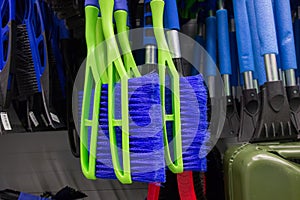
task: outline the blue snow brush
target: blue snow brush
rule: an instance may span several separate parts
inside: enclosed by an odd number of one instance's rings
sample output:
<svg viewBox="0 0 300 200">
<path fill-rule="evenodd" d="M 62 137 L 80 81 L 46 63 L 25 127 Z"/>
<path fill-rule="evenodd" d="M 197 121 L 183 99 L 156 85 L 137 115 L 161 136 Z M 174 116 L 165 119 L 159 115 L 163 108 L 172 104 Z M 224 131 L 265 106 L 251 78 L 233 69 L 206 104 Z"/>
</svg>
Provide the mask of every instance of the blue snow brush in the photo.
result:
<svg viewBox="0 0 300 200">
<path fill-rule="evenodd" d="M 49 89 L 49 70 L 47 46 L 44 23 L 39 0 L 25 0 L 17 4 L 16 3 L 17 29 L 17 42 L 16 77 L 20 101 L 25 100 L 26 102 L 26 125 L 28 130 L 42 130 L 52 128 L 59 128 L 63 127 L 61 120 L 51 105 Z"/>
<path fill-rule="evenodd" d="M 118 179 L 121 183 L 128 184 L 133 181 L 146 182 L 165 182 L 165 168 L 161 118 L 159 80 L 156 73 L 145 76 L 140 76 L 132 56 L 126 31 L 127 27 L 127 1 L 112 1 L 100 2 L 101 18 L 98 30 L 96 19 L 99 11 L 97 1 L 86 1 L 86 10 L 87 28 L 91 28 L 98 31 L 102 38 L 105 38 L 107 42 L 106 48 L 97 48 L 103 56 L 103 50 L 107 56 L 104 61 L 99 60 L 99 65 L 95 70 L 96 62 L 89 62 L 86 69 L 85 88 L 83 96 L 83 100 L 81 126 L 81 159 L 82 169 L 85 176 L 90 179 L 102 178 L 107 179 Z M 119 35 L 118 38 L 123 52 L 124 60 L 124 64 L 120 55 L 114 34 L 112 22 L 113 10 Z M 97 40 L 97 36 L 92 34 L 97 32 L 88 30 L 86 36 L 89 51 L 95 47 L 91 42 L 95 44 Z M 93 98 L 94 102 L 89 101 L 92 93 L 92 85 L 88 83 L 90 79 L 96 79 L 97 76 L 102 78 L 96 82 Z M 93 77 L 89 76 L 89 68 L 92 63 L 93 73 L 97 70 L 107 73 L 107 79 L 103 78 L 103 74 L 93 74 Z M 134 78 L 132 78 L 127 74 L 133 74 Z M 112 52 L 117 56 L 112 58 Z M 98 83 L 100 80 L 100 87 Z"/>
<path fill-rule="evenodd" d="M 11 131 L 16 126 L 10 121 L 11 115 L 10 117 L 9 109 L 11 101 L 11 95 L 14 82 L 14 77 L 10 74 L 14 70 L 15 64 L 15 60 L 14 58 L 16 38 L 15 31 L 16 31 L 15 16 L 15 1 L 3 0 L 0 5 L 1 11 L 0 15 L 1 31 L 0 42 L 1 46 L 0 51 L 0 107 L 0 134 L 1 134 L 7 131 Z"/>
<path fill-rule="evenodd" d="M 184 171 L 206 171 L 206 160 L 199 155 L 206 155 L 201 150 L 206 151 L 205 144 L 209 135 L 207 131 L 207 91 L 201 75 L 195 76 L 189 76 L 190 70 L 183 67 L 178 34 L 179 27 L 176 3 L 168 1 L 154 0 L 150 2 L 152 13 L 154 31 L 158 48 L 158 67 L 162 89 L 161 93 L 164 117 L 164 131 L 166 154 L 165 156 L 168 167 L 172 173 L 181 173 Z M 167 32 L 168 44 L 163 31 L 163 18 L 165 18 L 165 27 L 168 28 Z M 165 17 L 163 17 L 164 9 L 165 4 Z M 188 194 L 184 193 L 180 194 L 183 196 Z M 179 97 L 179 106 L 177 103 Z M 144 2 L 149 4 L 149 1 Z M 165 73 L 166 68 L 168 73 Z"/>
</svg>

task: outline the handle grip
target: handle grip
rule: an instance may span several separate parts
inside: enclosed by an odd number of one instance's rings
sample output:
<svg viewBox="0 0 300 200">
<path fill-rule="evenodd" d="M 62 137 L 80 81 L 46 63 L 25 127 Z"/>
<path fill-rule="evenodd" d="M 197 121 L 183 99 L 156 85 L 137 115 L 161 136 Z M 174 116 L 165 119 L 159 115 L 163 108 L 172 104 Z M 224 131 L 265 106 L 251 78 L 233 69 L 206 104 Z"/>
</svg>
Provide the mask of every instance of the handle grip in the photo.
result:
<svg viewBox="0 0 300 200">
<path fill-rule="evenodd" d="M 273 11 L 272 4 L 272 0 L 259 0 L 254 2 L 255 9 L 256 13 L 258 35 L 259 37 L 261 47 L 260 50 L 261 55 L 263 56 L 267 54 L 278 54 L 278 49 L 277 42 L 275 25 Z"/>
<path fill-rule="evenodd" d="M 216 11 L 217 24 L 218 42 L 218 50 L 220 69 L 221 75 L 227 74 L 231 75 L 232 73 L 231 68 L 231 64 L 230 51 L 227 51 L 230 49 L 229 42 L 229 36 L 228 23 L 228 19 L 227 10 L 223 9 Z"/>
<path fill-rule="evenodd" d="M 264 64 L 264 60 L 260 53 L 260 43 L 257 31 L 255 28 L 251 28 L 250 31 L 251 31 L 251 35 L 253 50 L 254 60 L 255 66 L 255 70 L 259 83 L 259 85 L 263 85 L 266 81 L 266 74 Z M 257 26 L 256 21 L 256 17 L 254 5 L 254 1 L 252 0 L 248 0 L 247 3 L 247 8 L 248 12 L 249 22 L 250 27 L 255 27 Z"/>
<path fill-rule="evenodd" d="M 216 34 L 217 36 L 216 23 L 216 17 L 212 16 L 211 16 L 206 19 L 206 49 L 211 58 L 214 63 L 211 62 L 209 58 L 208 61 L 205 73 L 206 73 L 206 76 L 216 76 L 216 68 L 214 65 L 216 62 L 216 57 L 217 39 Z"/>
<path fill-rule="evenodd" d="M 165 1 L 164 18 L 164 28 L 168 29 L 179 30 L 180 30 L 179 20 L 178 15 L 177 3 L 176 0 L 163 0 Z"/>
<path fill-rule="evenodd" d="M 300 74 L 300 19 L 296 19 L 294 23 L 294 27 L 295 39 L 296 55 L 297 59 L 297 75 L 299 78 Z"/>
<path fill-rule="evenodd" d="M 240 73 L 245 73 L 243 72 L 252 71 L 252 73 L 255 69 L 254 66 L 253 55 L 253 51 L 252 47 L 250 30 L 248 18 L 247 13 L 246 0 L 234 0 L 233 2 L 234 8 L 234 12 L 236 27 L 237 44 L 238 48 L 238 55 L 239 59 Z"/>
<path fill-rule="evenodd" d="M 85 0 L 85 7 L 89 6 L 93 6 L 98 8 L 99 10 L 99 4 L 98 0 Z"/>
<path fill-rule="evenodd" d="M 154 36 L 153 29 L 152 14 L 150 4 L 151 0 L 145 0 L 144 3 L 144 42 L 144 46 L 151 45 L 156 45 L 156 40 Z"/>
<path fill-rule="evenodd" d="M 124 10 L 124 11 L 128 12 L 128 5 L 126 0 L 115 0 L 114 3 L 114 11 L 120 10 Z"/>
<path fill-rule="evenodd" d="M 295 49 L 294 36 L 293 32 L 292 19 L 292 15 L 290 9 L 290 1 L 288 0 L 274 0 L 275 24 L 276 22 L 277 38 L 278 42 L 281 61 L 281 66 L 283 70 L 296 69 L 297 69 L 297 65 Z"/>
</svg>

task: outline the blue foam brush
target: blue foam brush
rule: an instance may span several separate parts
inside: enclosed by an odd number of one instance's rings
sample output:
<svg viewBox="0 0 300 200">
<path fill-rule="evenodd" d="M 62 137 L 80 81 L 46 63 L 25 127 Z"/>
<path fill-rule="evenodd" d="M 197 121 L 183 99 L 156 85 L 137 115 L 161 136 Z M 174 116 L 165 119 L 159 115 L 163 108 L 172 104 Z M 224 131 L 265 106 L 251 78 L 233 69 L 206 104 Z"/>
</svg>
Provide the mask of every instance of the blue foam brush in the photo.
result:
<svg viewBox="0 0 300 200">
<path fill-rule="evenodd" d="M 258 72 L 257 75 L 259 86 L 262 86 L 266 81 L 266 75 L 263 57 L 261 56 L 260 51 L 260 44 L 257 31 L 256 29 L 250 28 L 252 45 L 253 47 L 253 54 L 255 67 L 255 71 Z M 248 0 L 247 3 L 247 7 L 249 22 L 249 26 L 252 27 L 256 27 L 256 18 L 254 4 L 253 0 Z"/>
<path fill-rule="evenodd" d="M 300 77 L 300 13 L 297 13 L 297 17 L 294 22 L 293 29 L 294 27 L 294 34 L 295 46 L 297 61 L 297 77 Z"/>
<path fill-rule="evenodd" d="M 225 121 L 221 135 L 221 138 L 232 138 L 238 136 L 239 127 L 239 123 L 240 119 L 238 114 L 236 102 L 232 94 L 232 90 L 230 82 L 230 77 L 232 74 L 231 58 L 230 44 L 229 32 L 228 17 L 227 10 L 222 7 L 216 12 L 217 20 L 218 45 L 219 65 L 221 75 L 223 79 L 226 98 L 226 107 L 227 105 L 226 113 L 226 117 Z"/>
<path fill-rule="evenodd" d="M 300 94 L 299 88 L 297 85 L 296 74 L 297 66 L 297 62 L 295 46 L 294 35 L 292 21 L 292 16 L 290 8 L 290 1 L 282 0 L 275 0 L 274 3 L 275 21 L 277 33 L 277 38 L 279 50 L 280 59 L 280 63 L 283 71 L 284 71 L 287 96 L 290 104 L 291 114 L 291 119 L 294 125 L 299 132 L 300 130 L 300 108 L 299 110 Z"/>
<path fill-rule="evenodd" d="M 284 139 L 297 139 L 298 132 L 290 119 L 291 113 L 289 104 L 283 83 L 279 78 L 277 65 L 275 61 L 278 50 L 277 35 L 275 25 L 275 18 L 273 9 L 272 0 L 261 0 L 259 1 L 254 1 L 254 5 L 257 25 L 257 31 L 260 43 L 260 53 L 264 58 L 266 70 L 266 75 L 267 81 L 262 88 L 261 95 L 261 108 L 258 122 L 253 137 L 251 138 L 251 142 L 256 142 L 277 140 Z M 281 27 L 285 30 L 278 31 L 278 35 L 285 31 L 285 35 L 291 31 L 286 29 L 288 26 L 292 27 L 292 24 L 286 24 Z M 281 66 L 284 69 L 288 66 Z M 272 64 L 267 61 L 272 60 Z M 285 42 L 289 43 L 289 39 Z M 281 3 L 279 7 L 283 6 Z M 289 66 L 294 68 L 295 66 Z M 286 14 L 280 13 L 284 15 Z"/>
<path fill-rule="evenodd" d="M 249 141 L 251 138 L 255 130 L 259 112 L 259 100 L 256 88 L 254 82 L 253 78 L 255 69 L 252 44 L 251 37 L 251 33 L 249 24 L 249 20 L 247 12 L 246 0 L 234 0 L 233 3 L 235 20 L 236 24 L 236 32 L 240 73 L 243 77 L 244 83 L 243 95 L 241 101 L 240 119 L 239 141 Z"/>
</svg>

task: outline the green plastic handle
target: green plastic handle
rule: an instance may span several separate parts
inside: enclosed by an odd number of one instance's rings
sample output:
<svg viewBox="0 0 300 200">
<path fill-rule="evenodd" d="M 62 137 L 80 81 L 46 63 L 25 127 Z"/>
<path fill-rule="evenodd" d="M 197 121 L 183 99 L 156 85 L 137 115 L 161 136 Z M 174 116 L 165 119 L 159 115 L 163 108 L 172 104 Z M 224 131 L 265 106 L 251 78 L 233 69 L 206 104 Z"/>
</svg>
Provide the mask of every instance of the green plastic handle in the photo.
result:
<svg viewBox="0 0 300 200">
<path fill-rule="evenodd" d="M 102 18 L 100 17 L 97 18 L 96 31 L 96 48 L 98 60 L 97 58 L 96 61 L 99 61 L 99 67 L 101 76 L 101 80 L 103 84 L 107 84 L 108 82 L 108 77 L 106 67 L 106 53 L 105 44 L 101 42 L 103 42 L 105 40 L 103 32 Z"/>
<path fill-rule="evenodd" d="M 170 170 L 174 173 L 182 173 L 183 171 L 182 145 L 181 128 L 180 102 L 180 94 L 179 75 L 173 62 L 172 57 L 169 50 L 164 31 L 163 25 L 164 0 L 152 0 L 150 3 L 152 14 L 154 31 L 155 37 L 157 41 L 158 51 L 158 56 L 159 72 L 161 88 L 161 99 L 163 118 L 164 124 L 163 124 L 165 152 L 165 156 L 166 162 Z M 173 93 L 172 96 L 172 106 L 173 114 L 167 115 L 165 113 L 165 77 L 166 69 L 165 65 L 167 65 L 170 76 L 171 85 Z M 174 128 L 173 129 L 174 155 L 175 161 L 173 162 L 172 160 L 168 142 L 166 123 L 168 121 L 173 121 Z"/>
<path fill-rule="evenodd" d="M 106 40 L 107 48 L 108 75 L 109 80 L 108 81 L 108 110 L 109 132 L 110 146 L 112 158 L 112 162 L 114 167 L 114 171 L 119 181 L 124 184 L 128 184 L 132 183 L 131 175 L 130 162 L 129 139 L 129 127 L 128 94 L 128 79 L 129 79 L 119 52 L 117 43 L 114 34 L 113 26 L 112 21 L 113 16 L 114 0 L 100 0 L 99 3 L 102 16 L 103 30 L 104 36 Z M 115 83 L 114 80 L 115 74 L 113 73 L 117 73 L 119 75 L 121 84 L 121 105 L 122 119 L 118 120 L 114 118 L 114 87 Z M 122 145 L 123 165 L 122 169 L 119 158 L 118 151 L 115 129 L 116 125 L 122 128 Z"/>
<path fill-rule="evenodd" d="M 86 26 L 86 40 L 88 51 L 85 76 L 84 89 L 82 108 L 81 122 L 80 131 L 80 155 L 81 165 L 82 171 L 86 178 L 94 180 L 96 179 L 95 175 L 96 157 L 98 126 L 99 106 L 101 90 L 101 84 L 100 77 L 96 60 L 95 55 L 96 37 L 95 33 L 96 29 L 96 24 L 98 13 L 99 12 L 98 7 L 88 6 L 85 8 Z M 92 119 L 89 119 L 90 103 L 93 84 L 93 79 L 95 83 L 95 94 Z M 90 147 L 88 152 L 88 128 L 91 127 Z"/>
<path fill-rule="evenodd" d="M 124 61 L 126 70 L 128 74 L 131 74 L 132 71 L 134 77 L 140 77 L 141 75 L 138 69 L 131 50 L 130 43 L 128 37 L 128 30 L 127 23 L 128 13 L 124 10 L 118 10 L 114 12 L 114 16 L 116 24 L 118 35 L 118 40 L 120 44 L 123 54 Z"/>
</svg>

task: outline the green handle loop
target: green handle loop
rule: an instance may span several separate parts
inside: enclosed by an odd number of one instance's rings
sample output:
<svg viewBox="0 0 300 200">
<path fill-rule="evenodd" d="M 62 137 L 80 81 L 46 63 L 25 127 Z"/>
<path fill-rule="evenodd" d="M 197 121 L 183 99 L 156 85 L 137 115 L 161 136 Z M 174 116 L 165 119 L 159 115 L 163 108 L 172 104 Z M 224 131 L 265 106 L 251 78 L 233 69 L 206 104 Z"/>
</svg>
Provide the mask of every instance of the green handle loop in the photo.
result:
<svg viewBox="0 0 300 200">
<path fill-rule="evenodd" d="M 127 73 L 129 74 L 133 73 L 134 77 L 140 77 L 141 75 L 138 69 L 131 50 L 130 43 L 128 37 L 128 30 L 127 23 L 128 13 L 124 10 L 118 10 L 114 12 L 114 18 L 115 18 L 118 35 L 118 40 L 120 44 L 123 54 L 124 61 Z"/>
<path fill-rule="evenodd" d="M 108 115 L 110 146 L 112 158 L 112 162 L 114 167 L 114 171 L 119 181 L 124 184 L 128 184 L 132 183 L 131 175 L 130 162 L 129 139 L 129 127 L 128 94 L 128 79 L 129 79 L 119 52 L 117 43 L 114 34 L 113 26 L 112 21 L 114 4 L 114 0 L 100 0 L 99 3 L 102 16 L 103 30 L 104 36 L 106 40 L 107 48 L 108 75 L 109 78 L 108 83 Z M 114 79 L 115 72 L 119 75 L 121 84 L 121 105 L 122 119 L 118 120 L 114 118 L 114 88 L 115 84 Z M 115 130 L 116 126 L 122 126 L 122 144 L 123 166 L 123 170 L 120 164 L 117 144 Z"/>
<path fill-rule="evenodd" d="M 83 101 L 82 106 L 82 110 L 80 132 L 80 158 L 82 171 L 86 178 L 94 180 L 96 179 L 95 175 L 96 153 L 98 126 L 99 107 L 101 88 L 101 84 L 100 77 L 95 56 L 96 35 L 95 34 L 97 16 L 99 11 L 98 8 L 91 6 L 87 6 L 85 9 L 86 25 L 86 40 L 88 51 L 86 66 Z M 89 119 L 90 104 L 92 89 L 93 84 L 92 83 L 94 79 L 95 85 L 95 94 L 92 120 Z M 90 147 L 88 152 L 88 127 L 91 127 L 91 132 Z"/>
<path fill-rule="evenodd" d="M 165 151 L 165 156 L 166 162 L 170 170 L 174 173 L 179 173 L 183 172 L 182 144 L 181 131 L 180 101 L 180 94 L 179 75 L 173 62 L 172 57 L 169 51 L 163 27 L 164 0 L 152 0 L 150 3 L 152 14 L 154 31 L 155 37 L 157 41 L 158 51 L 158 56 L 159 72 L 161 88 L 161 97 L 162 109 L 164 125 L 163 124 Z M 173 114 L 169 115 L 165 115 L 165 67 L 166 64 L 170 73 L 171 81 L 171 88 L 173 92 L 172 97 L 172 104 Z M 173 131 L 174 155 L 175 161 L 173 162 L 171 158 L 168 140 L 166 125 L 166 121 L 173 121 L 174 126 Z"/>
</svg>

